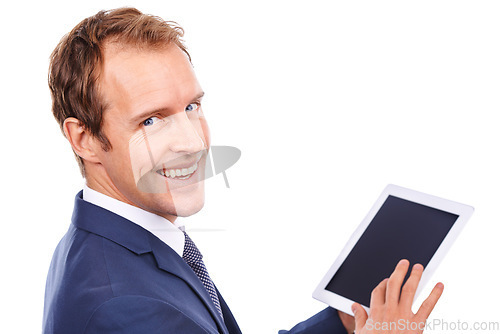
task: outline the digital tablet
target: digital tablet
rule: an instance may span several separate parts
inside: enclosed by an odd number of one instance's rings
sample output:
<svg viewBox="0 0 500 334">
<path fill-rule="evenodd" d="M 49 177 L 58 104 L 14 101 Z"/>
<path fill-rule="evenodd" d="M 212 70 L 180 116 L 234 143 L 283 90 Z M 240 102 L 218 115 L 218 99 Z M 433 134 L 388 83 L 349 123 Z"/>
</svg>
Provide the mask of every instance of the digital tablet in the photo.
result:
<svg viewBox="0 0 500 334">
<path fill-rule="evenodd" d="M 382 280 L 389 277 L 401 259 L 409 259 L 410 267 L 419 262 L 425 267 L 415 298 L 416 298 L 475 209 L 470 206 L 389 184 L 382 193 L 368 214 L 353 234 L 338 257 L 313 293 L 313 297 L 339 310 L 352 315 L 351 307 L 354 302 L 358 302 L 369 312 L 371 292 Z M 410 276 L 408 272 L 405 281 Z"/>
</svg>

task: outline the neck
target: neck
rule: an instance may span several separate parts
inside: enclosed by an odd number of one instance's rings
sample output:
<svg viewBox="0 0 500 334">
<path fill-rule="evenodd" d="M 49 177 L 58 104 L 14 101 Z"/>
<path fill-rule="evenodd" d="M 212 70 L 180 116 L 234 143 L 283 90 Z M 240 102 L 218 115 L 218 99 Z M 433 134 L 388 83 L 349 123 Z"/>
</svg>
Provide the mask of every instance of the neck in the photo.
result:
<svg viewBox="0 0 500 334">
<path fill-rule="evenodd" d="M 123 195 L 114 185 L 110 180 L 103 181 L 98 178 L 96 178 L 89 173 L 87 173 L 85 177 L 87 186 L 93 190 L 120 201 L 126 203 L 130 205 L 136 206 Z"/>
</svg>

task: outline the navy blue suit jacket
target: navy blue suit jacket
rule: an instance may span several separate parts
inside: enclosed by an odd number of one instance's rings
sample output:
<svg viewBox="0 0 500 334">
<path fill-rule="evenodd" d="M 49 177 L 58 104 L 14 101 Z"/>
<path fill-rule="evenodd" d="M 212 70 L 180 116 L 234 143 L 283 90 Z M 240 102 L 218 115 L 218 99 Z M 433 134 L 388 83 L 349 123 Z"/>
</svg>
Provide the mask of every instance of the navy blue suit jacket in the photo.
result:
<svg viewBox="0 0 500 334">
<path fill-rule="evenodd" d="M 81 191 L 76 197 L 71 226 L 55 251 L 47 279 L 43 325 L 43 334 L 95 333 L 104 334 L 122 333 L 139 334 L 173 333 L 178 334 L 214 333 L 241 334 L 240 330 L 224 299 L 219 295 L 224 321 L 219 316 L 208 293 L 196 275 L 177 253 L 148 231 L 120 216 L 83 200 Z M 313 334 L 346 333 L 335 310 L 328 308 L 290 330 L 279 332 L 292 334 L 307 333 Z"/>
</svg>

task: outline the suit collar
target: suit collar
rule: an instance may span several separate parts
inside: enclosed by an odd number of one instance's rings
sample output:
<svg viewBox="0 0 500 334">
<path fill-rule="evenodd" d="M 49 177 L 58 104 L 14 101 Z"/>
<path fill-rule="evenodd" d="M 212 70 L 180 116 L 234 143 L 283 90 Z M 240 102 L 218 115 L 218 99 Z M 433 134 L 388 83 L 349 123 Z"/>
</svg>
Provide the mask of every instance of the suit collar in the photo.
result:
<svg viewBox="0 0 500 334">
<path fill-rule="evenodd" d="M 152 250 L 149 243 L 148 232 L 139 226 L 124 218 L 110 211 L 90 203 L 83 200 L 82 195 L 83 191 L 80 191 L 75 198 L 75 203 L 72 218 L 72 222 L 76 227 L 101 236 L 125 247 L 138 255 L 146 253 Z"/>
<path fill-rule="evenodd" d="M 179 223 L 179 219 L 175 219 L 175 221 L 171 222 L 165 218 L 135 206 L 128 204 L 92 189 L 84 184 L 83 193 L 83 197 L 84 201 L 94 204 L 118 215 L 142 227 L 156 236 L 174 250 L 182 257 L 184 248 L 184 235 L 179 228 L 183 225 Z"/>
<path fill-rule="evenodd" d="M 124 247 L 138 255 L 152 252 L 157 262 L 158 268 L 174 275 L 186 282 L 197 294 L 209 310 L 221 333 L 228 333 L 226 328 L 219 315 L 207 291 L 199 279 L 193 271 L 175 251 L 159 239 L 145 229 L 122 217 L 112 212 L 83 200 L 82 195 L 80 191 L 75 198 L 75 204 L 72 218 L 72 222 L 76 227 L 110 240 Z"/>
</svg>

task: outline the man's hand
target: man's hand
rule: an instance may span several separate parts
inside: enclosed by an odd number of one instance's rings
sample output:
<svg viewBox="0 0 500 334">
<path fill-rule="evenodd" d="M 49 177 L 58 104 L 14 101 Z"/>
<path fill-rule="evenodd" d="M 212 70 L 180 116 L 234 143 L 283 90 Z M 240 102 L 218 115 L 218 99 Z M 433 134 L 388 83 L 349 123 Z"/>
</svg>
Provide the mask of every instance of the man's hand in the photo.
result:
<svg viewBox="0 0 500 334">
<path fill-rule="evenodd" d="M 418 264 L 414 265 L 410 276 L 401 290 L 401 286 L 409 268 L 409 260 L 401 260 L 390 277 L 381 282 L 372 292 L 370 304 L 370 317 L 358 302 L 353 304 L 352 309 L 355 315 L 355 328 L 356 334 L 383 333 L 409 333 L 413 334 L 418 333 L 422 333 L 425 326 L 426 321 L 440 297 L 445 286 L 438 282 L 426 300 L 424 301 L 416 314 L 412 312 L 411 308 L 416 291 L 424 269 L 422 265 Z M 344 324 L 349 323 L 343 320 Z"/>
<path fill-rule="evenodd" d="M 343 324 L 348 334 L 350 334 L 354 333 L 355 329 L 355 318 L 352 316 L 344 312 L 340 311 L 338 311 L 339 317 Z"/>
</svg>

